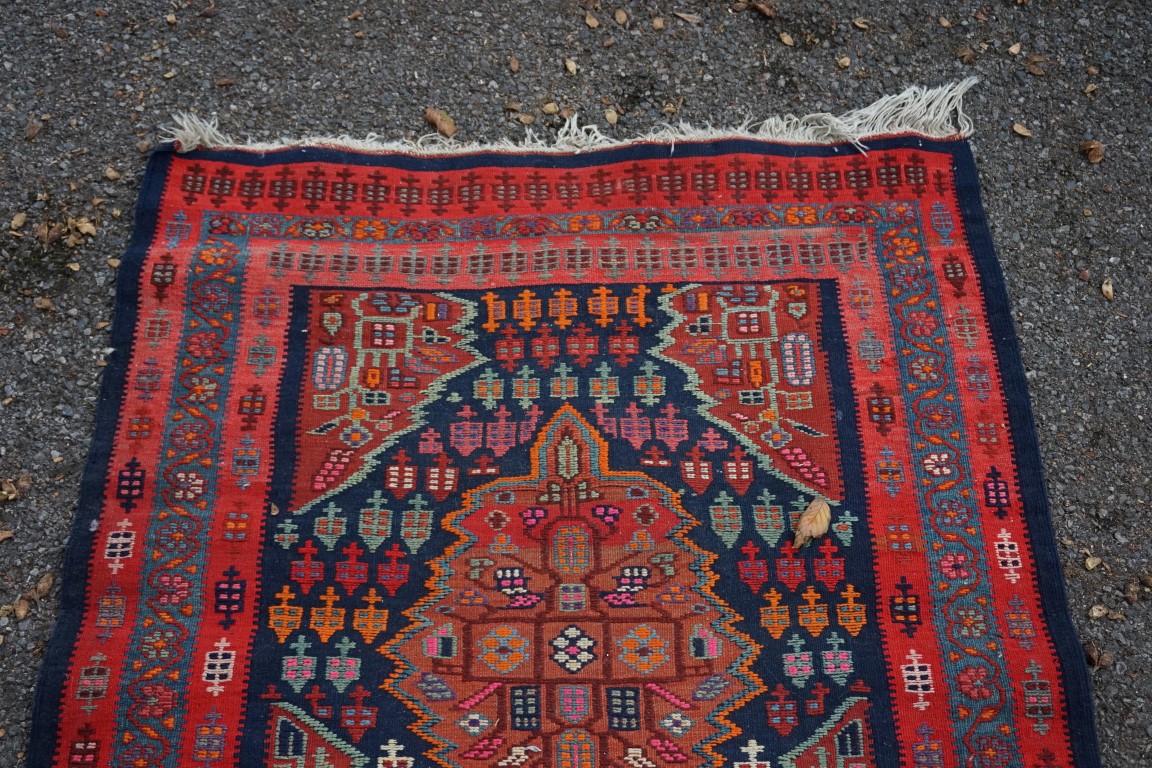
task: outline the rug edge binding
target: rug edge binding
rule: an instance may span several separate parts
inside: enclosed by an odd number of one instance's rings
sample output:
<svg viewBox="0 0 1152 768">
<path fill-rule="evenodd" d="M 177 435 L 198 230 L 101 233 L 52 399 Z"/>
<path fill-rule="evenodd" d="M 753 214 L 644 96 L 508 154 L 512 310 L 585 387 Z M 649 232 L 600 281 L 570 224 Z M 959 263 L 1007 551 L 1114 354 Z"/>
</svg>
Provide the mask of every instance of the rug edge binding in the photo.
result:
<svg viewBox="0 0 1152 768">
<path fill-rule="evenodd" d="M 747 139 L 792 144 L 851 144 L 861 151 L 867 151 L 866 140 L 880 137 L 911 134 L 933 139 L 968 138 L 975 128 L 963 107 L 963 95 L 979 81 L 970 77 L 933 88 L 913 86 L 898 94 L 884 96 L 868 106 L 839 115 L 825 113 L 771 117 L 759 122 L 749 119 L 735 129 L 698 128 L 685 123 L 670 125 L 633 139 L 619 140 L 605 136 L 595 124 L 580 124 L 578 115 L 569 118 L 554 139 L 539 136 L 529 128 L 522 140 L 507 139 L 490 143 L 460 142 L 433 134 L 415 140 L 395 141 L 383 140 L 373 133 L 362 139 L 344 135 L 281 139 L 273 142 L 237 141 L 221 131 L 217 117 L 206 118 L 184 111 L 173 116 L 174 125 L 163 129 L 163 139 L 173 143 L 178 152 L 206 149 L 264 152 L 310 147 L 429 156 L 465 155 L 483 152 L 570 154 L 642 144 L 706 141 L 729 139 Z"/>
</svg>

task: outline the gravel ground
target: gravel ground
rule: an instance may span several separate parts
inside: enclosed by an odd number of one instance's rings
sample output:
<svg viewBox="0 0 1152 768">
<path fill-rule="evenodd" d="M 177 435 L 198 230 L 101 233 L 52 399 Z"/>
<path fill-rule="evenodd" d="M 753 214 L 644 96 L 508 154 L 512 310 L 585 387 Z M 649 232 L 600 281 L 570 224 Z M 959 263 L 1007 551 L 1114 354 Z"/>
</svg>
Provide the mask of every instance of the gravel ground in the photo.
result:
<svg viewBox="0 0 1152 768">
<path fill-rule="evenodd" d="M 0 604 L 10 606 L 59 569 L 93 421 L 106 321 L 111 318 L 116 260 L 126 243 L 147 150 L 175 110 L 218 116 L 226 132 L 259 138 L 320 133 L 414 137 L 424 133 L 423 110 L 433 104 L 454 115 L 463 139 L 484 141 L 519 136 L 529 116 L 540 133 L 553 133 L 561 120 L 542 111 L 548 101 L 577 111 L 608 134 L 625 139 L 673 119 L 720 126 L 781 112 L 844 111 L 914 83 L 935 84 L 976 73 L 984 82 L 967 98 L 989 215 L 1007 277 L 1028 373 L 1073 614 L 1098 663 L 1093 675 L 1105 766 L 1147 766 L 1152 758 L 1151 591 L 1137 580 L 1152 573 L 1152 434 L 1152 265 L 1146 184 L 1152 164 L 1137 148 L 1150 139 L 1149 102 L 1152 80 L 1143 48 L 1152 33 L 1152 19 L 1140 3 L 1004 0 L 957 2 L 778 0 L 774 20 L 730 2 L 635 2 L 600 0 L 281 0 L 269 4 L 228 0 L 164 3 L 112 0 L 103 7 L 64 0 L 0 0 L 0 64 L 5 82 L 0 104 L 0 475 L 10 500 L 0 503 L 0 528 L 15 531 L 0 547 Z M 24 754 L 35 675 L 56 614 L 57 584 L 28 610 L 0 608 L 0 768 L 19 765 Z M 1080 145 L 1091 138 L 1105 144 L 1103 162 L 1089 164 Z M 1114 301 L 1101 296 L 1106 277 L 1114 284 Z M 609 106 L 621 116 L 613 128 L 603 115 Z M 1096 604 L 1109 609 L 1104 618 L 1089 618 Z M 565 72 L 564 58 L 577 62 L 576 74 Z M 584 21 L 590 7 L 599 26 Z"/>
</svg>

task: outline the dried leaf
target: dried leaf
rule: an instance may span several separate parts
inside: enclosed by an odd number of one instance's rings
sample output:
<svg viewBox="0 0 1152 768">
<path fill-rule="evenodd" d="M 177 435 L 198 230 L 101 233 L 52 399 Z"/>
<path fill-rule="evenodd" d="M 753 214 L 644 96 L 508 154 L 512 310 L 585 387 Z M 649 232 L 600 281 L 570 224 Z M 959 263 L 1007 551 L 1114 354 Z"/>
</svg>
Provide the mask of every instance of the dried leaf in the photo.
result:
<svg viewBox="0 0 1152 768">
<path fill-rule="evenodd" d="M 816 496 L 799 517 L 796 526 L 793 545 L 797 548 L 801 547 L 813 540 L 825 535 L 829 529 L 831 518 L 831 509 L 824 497 Z"/>
<path fill-rule="evenodd" d="M 868 20 L 864 17 L 856 17 L 851 20 L 852 25 L 858 29 L 864 30 L 868 30 L 870 25 Z"/>
<path fill-rule="evenodd" d="M 1125 601 L 1132 605 L 1139 601 L 1140 594 L 1140 586 L 1139 582 L 1133 579 L 1128 581 L 1125 587 L 1124 596 Z"/>
<path fill-rule="evenodd" d="M 664 29 L 665 23 L 663 17 L 655 17 L 652 21 L 652 26 L 655 31 L 660 31 Z"/>
<path fill-rule="evenodd" d="M 27 216 L 26 212 L 16 213 L 10 223 L 10 230 L 15 231 L 21 229 L 25 224 L 27 220 Z"/>
<path fill-rule="evenodd" d="M 1152 573 L 1148 573 L 1140 575 L 1139 579 L 1142 585 L 1148 588 L 1152 588 Z"/>
<path fill-rule="evenodd" d="M 1029 138 L 1034 136 L 1033 132 L 1023 124 L 1016 121 L 1012 126 L 1013 132 L 1022 137 Z"/>
<path fill-rule="evenodd" d="M 952 22 L 945 17 L 941 16 L 938 20 L 938 22 L 942 27 L 946 28 L 950 28 L 954 26 Z"/>
<path fill-rule="evenodd" d="M 58 27 L 53 28 L 53 32 L 57 38 L 61 39 L 65 39 L 70 36 L 70 32 L 64 28 Z"/>
<path fill-rule="evenodd" d="M 673 15 L 691 24 L 698 24 L 702 22 L 702 17 L 696 14 L 679 12 L 673 12 Z"/>
<path fill-rule="evenodd" d="M 522 124 L 527 126 L 535 123 L 535 117 L 529 114 L 525 113 L 520 113 L 517 118 Z"/>
<path fill-rule="evenodd" d="M 614 19 L 616 23 L 622 26 L 626 24 L 629 18 L 627 13 L 622 9 L 617 9 L 614 13 Z"/>
<path fill-rule="evenodd" d="M 612 126 L 616 126 L 620 117 L 614 108 L 609 108 L 604 111 L 605 120 Z"/>
<path fill-rule="evenodd" d="M 1098 89 L 1097 85 L 1093 83 L 1089 83 L 1091 84 L 1086 85 L 1083 91 L 1086 95 L 1090 95 Z"/>
<path fill-rule="evenodd" d="M 234 85 L 234 80 L 230 78 L 226 77 L 220 77 L 215 80 L 215 85 L 218 87 L 226 87 Z"/>
<path fill-rule="evenodd" d="M 111 258 L 106 261 L 106 263 L 109 267 L 114 269 L 119 267 L 121 264 L 121 260 L 117 258 Z"/>
<path fill-rule="evenodd" d="M 205 18 L 212 18 L 219 14 L 219 8 L 215 6 L 209 6 L 199 12 L 198 16 Z M 358 18 L 359 11 L 348 18 L 352 20 L 354 16 Z"/>
<path fill-rule="evenodd" d="M 510 71 L 515 74 L 519 71 L 520 67 L 520 62 L 518 58 L 514 56 L 509 57 L 508 63 Z"/>
<path fill-rule="evenodd" d="M 569 58 L 564 58 L 564 66 L 569 74 L 576 74 L 578 67 L 576 63 L 573 59 Z"/>
<path fill-rule="evenodd" d="M 1109 611 L 1107 607 L 1103 605 L 1097 604 L 1090 607 L 1088 614 L 1092 619 L 1100 619 L 1107 615 Z"/>
<path fill-rule="evenodd" d="M 1094 65 L 1091 65 L 1086 68 L 1086 73 L 1090 76 L 1095 76 L 1099 75 L 1101 71 L 1099 67 Z"/>
<path fill-rule="evenodd" d="M 32 117 L 26 125 L 24 136 L 25 140 L 31 141 L 36 138 L 43 126 L 43 123 Z"/>
<path fill-rule="evenodd" d="M 27 599 L 22 597 L 13 602 L 13 615 L 17 621 L 21 621 L 27 617 L 30 611 L 31 605 Z"/>
<path fill-rule="evenodd" d="M 1085 569 L 1091 571 L 1100 566 L 1103 562 L 1102 558 L 1095 556 L 1090 556 L 1085 559 L 1084 564 Z"/>
<path fill-rule="evenodd" d="M 967 45 L 963 45 L 956 50 L 956 56 L 964 65 L 971 65 L 975 63 L 977 59 L 977 55 L 974 49 Z"/>
<path fill-rule="evenodd" d="M 1013 56 L 1020 55 L 1022 48 L 1021 42 L 1017 42 L 1008 48 L 1008 53 Z"/>
<path fill-rule="evenodd" d="M 0 542 L 2 542 L 14 538 L 14 533 L 12 530 L 4 529 L 0 531 Z"/>
<path fill-rule="evenodd" d="M 433 126 L 438 133 L 447 138 L 452 138 L 455 134 L 457 130 L 454 120 L 443 110 L 429 106 L 426 110 L 424 117 L 427 123 Z"/>
<path fill-rule="evenodd" d="M 544 104 L 542 108 L 543 113 L 547 115 L 554 115 L 558 113 L 559 109 L 558 105 L 554 102 L 549 102 Z"/>
<path fill-rule="evenodd" d="M 48 297 L 38 297 L 33 301 L 35 308 L 45 311 L 54 311 L 55 307 L 54 302 Z"/>
<path fill-rule="evenodd" d="M 779 34 L 779 38 L 782 43 L 787 46 L 794 46 L 795 44 L 794 38 L 787 32 L 782 32 Z"/>
<path fill-rule="evenodd" d="M 1115 294 L 1112 277 L 1108 277 L 1102 282 L 1100 290 L 1105 299 L 1109 301 L 1113 301 Z"/>
<path fill-rule="evenodd" d="M 1083 644 L 1083 647 L 1086 661 L 1090 667 L 1097 667 L 1101 654 L 1101 650 L 1094 640 L 1089 640 Z"/>
<path fill-rule="evenodd" d="M 0 482 L 0 499 L 8 501 L 17 499 L 19 495 L 17 487 L 13 481 L 9 479 L 2 479 Z"/>
<path fill-rule="evenodd" d="M 1035 76 L 1045 76 L 1045 70 L 1039 66 L 1039 63 L 1048 61 L 1047 56 L 1037 55 L 1032 55 L 1026 60 L 1025 67 L 1026 71 Z"/>
<path fill-rule="evenodd" d="M 269 511 L 272 516 L 278 516 L 281 511 L 278 505 L 274 503 L 269 503 Z"/>
<path fill-rule="evenodd" d="M 771 19 L 776 17 L 776 11 L 772 6 L 764 2 L 753 2 L 751 7 L 764 16 Z"/>
<path fill-rule="evenodd" d="M 836 63 L 839 68 L 844 69 L 848 68 L 851 63 L 851 58 L 845 55 L 837 58 Z"/>
<path fill-rule="evenodd" d="M 584 20 L 587 26 L 592 29 L 596 29 L 600 26 L 600 22 L 598 20 L 594 15 L 587 12 Z"/>
<path fill-rule="evenodd" d="M 1090 163 L 1097 164 L 1101 162 L 1104 157 L 1104 145 L 1100 142 L 1096 140 L 1090 140 L 1082 143 L 1080 148 Z"/>
<path fill-rule="evenodd" d="M 174 13 L 170 13 L 165 16 L 166 22 L 171 26 L 175 26 L 177 23 L 177 18 Z"/>
<path fill-rule="evenodd" d="M 47 596 L 51 590 L 54 583 L 54 575 L 50 572 L 45 572 L 39 579 L 36 584 L 29 593 L 32 599 L 40 600 Z"/>
<path fill-rule="evenodd" d="M 104 170 L 103 174 L 106 179 L 110 181 L 116 181 L 121 178 L 121 174 L 115 169 L 111 166 L 107 166 Z"/>
</svg>

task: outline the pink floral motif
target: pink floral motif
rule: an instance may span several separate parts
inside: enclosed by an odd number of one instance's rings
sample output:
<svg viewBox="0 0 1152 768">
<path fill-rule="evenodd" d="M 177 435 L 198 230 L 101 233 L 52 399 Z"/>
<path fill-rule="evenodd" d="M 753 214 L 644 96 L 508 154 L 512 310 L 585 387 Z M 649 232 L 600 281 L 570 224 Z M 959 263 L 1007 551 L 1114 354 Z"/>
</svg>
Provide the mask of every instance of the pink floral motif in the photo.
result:
<svg viewBox="0 0 1152 768">
<path fill-rule="evenodd" d="M 967 567 L 969 559 L 967 554 L 963 553 L 950 553 L 943 556 L 940 560 L 939 567 L 943 575 L 950 580 L 964 580 L 970 578 L 972 574 L 971 570 Z"/>
<path fill-rule="evenodd" d="M 974 665 L 965 668 L 957 675 L 956 681 L 961 692 L 966 696 L 974 700 L 984 700 L 990 698 L 994 695 L 994 691 L 989 684 L 988 679 L 990 674 L 988 668 Z"/>
</svg>

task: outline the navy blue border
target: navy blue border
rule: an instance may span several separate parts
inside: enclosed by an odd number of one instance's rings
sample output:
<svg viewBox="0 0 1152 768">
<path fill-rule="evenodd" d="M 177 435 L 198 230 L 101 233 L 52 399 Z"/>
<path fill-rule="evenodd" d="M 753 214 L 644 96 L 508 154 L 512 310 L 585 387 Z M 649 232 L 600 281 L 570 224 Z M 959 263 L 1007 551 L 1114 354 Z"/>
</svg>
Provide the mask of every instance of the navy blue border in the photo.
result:
<svg viewBox="0 0 1152 768">
<path fill-rule="evenodd" d="M 133 236 L 123 256 L 117 278 L 115 306 L 109 345 L 113 351 L 108 355 L 97 403 L 93 438 L 81 480 L 78 504 L 62 563 L 59 613 L 55 629 L 45 652 L 36 687 L 26 761 L 27 768 L 50 768 L 59 747 L 61 702 L 70 660 L 83 618 L 90 574 L 98 559 L 92 556 L 95 542 L 95 524 L 104 509 L 105 484 L 117 427 L 128 390 L 126 379 L 137 324 L 138 300 L 145 256 L 156 234 L 161 202 L 172 154 L 161 149 L 151 154 L 136 205 Z"/>
<path fill-rule="evenodd" d="M 952 156 L 963 227 L 975 258 L 1004 389 L 1020 484 L 1020 494 L 1035 561 L 1037 587 L 1060 662 L 1068 731 L 1077 768 L 1100 768 L 1091 683 L 1075 627 L 1072 622 L 1047 499 L 1033 415 L 1005 283 L 982 206 L 976 169 L 969 145 L 963 140 L 934 140 L 905 135 L 868 141 L 869 151 L 912 147 Z M 49 768 L 58 748 L 60 699 L 75 638 L 80 630 L 94 542 L 92 526 L 103 509 L 103 490 L 114 436 L 126 391 L 127 362 L 133 342 L 144 257 L 155 236 L 161 199 L 174 149 L 168 144 L 152 154 L 137 203 L 134 234 L 120 268 L 109 358 L 99 396 L 93 442 L 82 478 L 78 508 L 64 558 L 59 619 L 44 657 L 34 701 L 26 767 Z M 444 171 L 488 166 L 578 168 L 603 163 L 671 157 L 708 157 L 740 152 L 788 157 L 839 157 L 857 151 L 850 145 L 795 145 L 740 139 L 637 145 L 575 154 L 527 154 L 484 152 L 454 156 L 419 156 L 388 152 L 369 154 L 332 148 L 303 147 L 265 152 L 246 150 L 195 150 L 184 155 L 259 167 L 285 163 L 329 162 L 360 166 L 385 165 L 402 169 Z"/>
<path fill-rule="evenodd" d="M 1038 587 L 1047 625 L 1051 633 L 1063 674 L 1062 687 L 1065 695 L 1067 724 L 1075 768 L 1099 768 L 1101 764 L 1098 745 L 1092 688 L 1084 653 L 1072 620 L 1048 502 L 1032 406 L 1003 273 L 996 254 L 982 202 L 975 162 L 967 142 L 956 142 L 949 149 L 953 156 L 957 195 L 966 236 L 976 262 L 991 334 L 1003 385 L 1019 480 L 1019 500 L 1030 537 Z"/>
</svg>

